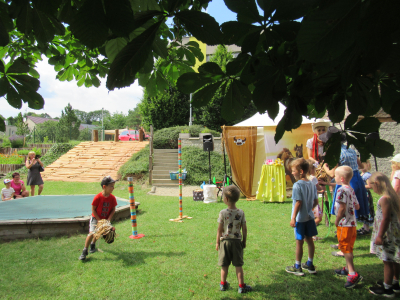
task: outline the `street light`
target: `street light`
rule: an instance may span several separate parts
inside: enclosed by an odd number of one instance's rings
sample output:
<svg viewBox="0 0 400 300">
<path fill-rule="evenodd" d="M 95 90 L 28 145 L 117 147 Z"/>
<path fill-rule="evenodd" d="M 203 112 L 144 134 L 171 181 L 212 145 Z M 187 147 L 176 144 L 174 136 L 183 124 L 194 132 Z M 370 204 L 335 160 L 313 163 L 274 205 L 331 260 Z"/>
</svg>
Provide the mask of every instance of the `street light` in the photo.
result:
<svg viewBox="0 0 400 300">
<path fill-rule="evenodd" d="M 102 108 L 102 141 L 104 141 L 104 131 L 103 118 L 103 114 L 104 108 Z"/>
</svg>

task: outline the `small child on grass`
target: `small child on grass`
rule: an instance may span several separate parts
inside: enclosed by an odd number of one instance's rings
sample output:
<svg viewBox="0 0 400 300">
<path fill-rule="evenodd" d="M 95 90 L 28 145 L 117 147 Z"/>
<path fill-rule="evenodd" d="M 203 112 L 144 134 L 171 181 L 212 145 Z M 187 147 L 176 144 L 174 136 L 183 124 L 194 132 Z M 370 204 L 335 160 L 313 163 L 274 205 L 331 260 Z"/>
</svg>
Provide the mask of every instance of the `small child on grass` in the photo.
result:
<svg viewBox="0 0 400 300">
<path fill-rule="evenodd" d="M 304 274 L 302 268 L 306 269 L 310 273 L 315 274 L 316 270 L 313 261 L 315 250 L 314 242 L 312 237 L 318 234 L 314 218 L 313 208 L 318 204 L 318 199 L 316 185 L 307 179 L 309 164 L 304 158 L 294 159 L 290 165 L 294 177 L 298 180 L 293 186 L 292 198 L 293 200 L 291 221 L 290 226 L 294 228 L 296 243 L 296 259 L 294 265 L 286 267 L 286 272 L 299 276 L 303 276 Z M 308 245 L 308 259 L 306 263 L 301 264 L 303 253 L 303 249 L 304 239 Z"/>
<path fill-rule="evenodd" d="M 15 191 L 11 186 L 11 181 L 13 180 L 7 179 L 4 180 L 5 188 L 2 189 L 1 192 L 2 201 L 5 201 L 10 200 L 14 198 Z"/>
<path fill-rule="evenodd" d="M 85 260 L 88 253 L 92 253 L 96 252 L 95 244 L 96 240 L 93 239 L 93 235 L 91 234 L 95 229 L 98 221 L 102 219 L 106 219 L 110 222 L 115 212 L 115 208 L 117 205 L 116 197 L 111 194 L 114 189 L 115 181 L 109 176 L 105 176 L 101 182 L 102 191 L 94 197 L 92 204 L 92 215 L 89 222 L 89 234 L 86 239 L 85 246 L 79 259 L 81 260 Z M 90 245 L 90 250 L 88 251 L 89 243 Z"/>
<path fill-rule="evenodd" d="M 246 246 L 247 232 L 246 220 L 243 210 L 237 208 L 235 203 L 239 200 L 240 194 L 239 190 L 234 184 L 223 188 L 223 201 L 229 208 L 220 211 L 218 219 L 219 226 L 218 227 L 216 242 L 216 250 L 219 251 L 218 258 L 218 263 L 221 267 L 221 276 L 220 291 L 226 291 L 229 287 L 229 283 L 226 281 L 228 273 L 228 269 L 231 263 L 236 267 L 236 273 L 239 284 L 238 293 L 246 293 L 251 291 L 252 287 L 247 285 L 244 283 L 243 264 L 243 250 Z"/>
<path fill-rule="evenodd" d="M 355 287 L 356 284 L 362 281 L 363 277 L 355 271 L 353 260 L 353 250 L 355 241 L 357 236 L 355 211 L 360 208 L 357 198 L 353 189 L 350 185 L 350 182 L 353 176 L 353 171 L 351 167 L 347 166 L 341 166 L 335 169 L 335 182 L 342 186 L 336 191 L 335 212 L 336 218 L 335 225 L 337 228 L 337 237 L 339 244 L 338 248 L 342 251 L 346 260 L 346 266 L 341 269 L 335 270 L 335 273 L 340 276 L 347 276 L 347 280 L 344 287 L 348 289 Z"/>
<path fill-rule="evenodd" d="M 372 176 L 369 182 L 373 189 L 373 191 L 381 196 L 377 203 L 376 217 L 374 221 L 373 230 L 371 241 L 370 252 L 377 255 L 378 258 L 383 261 L 384 267 L 384 281 L 377 281 L 377 286 L 368 288 L 372 294 L 379 295 L 391 298 L 395 296 L 395 294 L 400 293 L 399 281 L 400 275 L 400 225 L 399 221 L 400 213 L 400 201 L 399 197 L 392 187 L 388 177 L 382 173 L 376 172 Z"/>
</svg>

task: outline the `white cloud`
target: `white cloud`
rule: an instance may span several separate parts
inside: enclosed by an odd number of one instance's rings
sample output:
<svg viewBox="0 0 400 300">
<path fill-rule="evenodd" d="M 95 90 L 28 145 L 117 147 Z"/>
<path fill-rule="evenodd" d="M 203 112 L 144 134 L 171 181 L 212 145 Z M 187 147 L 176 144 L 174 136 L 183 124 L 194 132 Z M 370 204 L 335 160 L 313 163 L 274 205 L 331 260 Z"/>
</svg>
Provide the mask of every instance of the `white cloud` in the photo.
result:
<svg viewBox="0 0 400 300">
<path fill-rule="evenodd" d="M 52 117 L 60 116 L 61 112 L 69 102 L 74 109 L 78 109 L 86 112 L 103 109 L 108 110 L 112 113 L 117 111 L 121 111 L 127 114 L 128 110 L 136 107 L 143 95 L 143 89 L 138 85 L 137 81 L 129 87 L 118 90 L 108 91 L 105 86 L 106 78 L 100 78 L 102 82 L 100 88 L 90 87 L 92 88 L 78 87 L 75 80 L 68 82 L 67 81 L 61 82 L 55 78 L 57 73 L 52 66 L 48 64 L 46 59 L 38 63 L 37 67 L 40 77 L 41 87 L 38 92 L 42 95 L 45 101 L 44 109 L 40 110 L 31 110 L 25 102 L 20 110 L 16 109 L 10 106 L 5 98 L 0 98 L 1 113 L 4 117 L 15 116 L 20 112 L 25 113 L 26 109 L 37 113 L 47 113 Z"/>
</svg>

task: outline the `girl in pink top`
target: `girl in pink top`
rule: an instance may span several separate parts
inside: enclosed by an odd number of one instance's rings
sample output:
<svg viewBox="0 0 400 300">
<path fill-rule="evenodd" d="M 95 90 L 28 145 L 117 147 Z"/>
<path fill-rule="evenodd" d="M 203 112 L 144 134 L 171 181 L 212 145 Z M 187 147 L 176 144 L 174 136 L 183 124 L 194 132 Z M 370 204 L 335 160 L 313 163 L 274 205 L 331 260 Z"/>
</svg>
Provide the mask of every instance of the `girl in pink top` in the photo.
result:
<svg viewBox="0 0 400 300">
<path fill-rule="evenodd" d="M 29 196 L 29 192 L 27 191 L 23 181 L 21 180 L 20 179 L 20 174 L 18 173 L 13 173 L 12 175 L 13 179 L 11 182 L 11 187 L 15 190 L 15 194 L 14 194 L 16 199 L 19 198 L 27 197 Z"/>
</svg>

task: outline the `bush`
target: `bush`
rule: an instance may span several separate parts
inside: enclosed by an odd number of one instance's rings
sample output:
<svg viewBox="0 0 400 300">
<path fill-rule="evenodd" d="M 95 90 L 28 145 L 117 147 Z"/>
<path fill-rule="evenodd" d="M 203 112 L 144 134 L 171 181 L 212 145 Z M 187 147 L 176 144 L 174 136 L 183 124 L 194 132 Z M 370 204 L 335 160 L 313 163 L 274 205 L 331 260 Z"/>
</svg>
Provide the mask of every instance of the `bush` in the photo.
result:
<svg viewBox="0 0 400 300">
<path fill-rule="evenodd" d="M 22 149 L 24 150 L 18 150 L 17 154 L 18 153 L 20 155 L 29 155 L 27 154 L 31 151 L 35 152 L 36 155 L 40 155 L 42 154 L 42 150 L 35 147 L 36 148 L 34 148 L 31 150 Z"/>
<path fill-rule="evenodd" d="M 8 137 L 5 136 L 3 139 L 2 146 L 4 148 L 11 148 L 11 143 Z"/>
<path fill-rule="evenodd" d="M 9 139 L 11 143 L 11 147 L 14 148 L 19 148 L 23 147 L 24 143 L 24 139 L 23 136 L 14 135 L 9 138 Z"/>
<path fill-rule="evenodd" d="M 60 144 L 54 144 L 44 156 L 40 159 L 43 163 L 45 167 L 49 165 L 59 158 L 61 156 L 66 153 L 74 147 L 76 146 L 68 143 L 64 144 L 58 143 Z M 12 177 L 12 173 L 16 172 L 20 173 L 21 176 L 27 174 L 28 170 L 25 166 L 15 171 L 10 172 L 6 174 L 6 178 L 10 178 Z"/>
<path fill-rule="evenodd" d="M 149 169 L 149 145 L 147 145 L 147 146 L 138 152 L 132 155 L 132 157 L 125 164 L 121 166 L 118 172 L 118 174 L 122 177 L 120 178 L 124 178 L 131 174 L 144 174 L 148 173 Z"/>
<path fill-rule="evenodd" d="M 184 183 L 190 185 L 200 185 L 204 181 L 208 183 L 209 175 L 208 152 L 204 151 L 198 147 L 192 146 L 182 147 L 182 168 L 187 170 L 187 177 Z M 224 170 L 224 166 L 223 155 L 217 152 L 212 151 L 211 154 L 211 180 L 214 176 L 217 182 L 222 181 L 225 174 Z M 226 155 L 227 168 L 227 172 L 229 169 L 229 161 Z"/>
<path fill-rule="evenodd" d="M 198 137 L 200 133 L 204 130 L 204 127 L 200 125 L 194 125 L 190 126 L 178 126 L 174 127 L 166 128 L 159 130 L 154 133 L 153 145 L 155 149 L 178 149 L 178 142 L 179 134 L 183 131 L 188 131 L 192 137 Z M 212 130 L 208 130 L 208 132 L 219 138 L 220 133 L 216 131 Z"/>
</svg>

